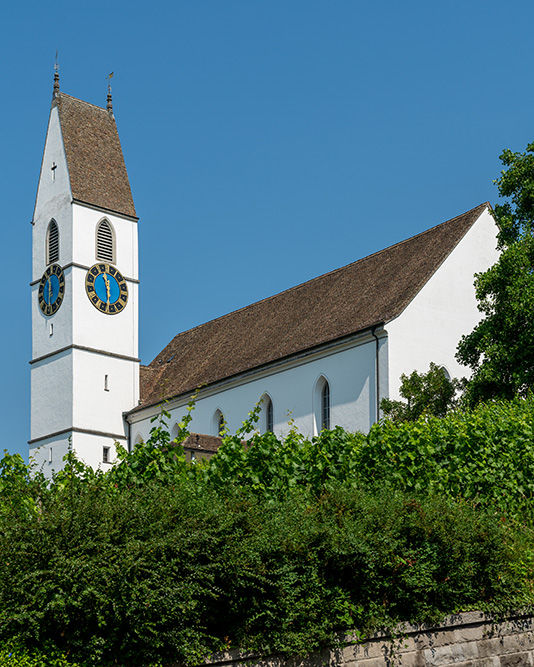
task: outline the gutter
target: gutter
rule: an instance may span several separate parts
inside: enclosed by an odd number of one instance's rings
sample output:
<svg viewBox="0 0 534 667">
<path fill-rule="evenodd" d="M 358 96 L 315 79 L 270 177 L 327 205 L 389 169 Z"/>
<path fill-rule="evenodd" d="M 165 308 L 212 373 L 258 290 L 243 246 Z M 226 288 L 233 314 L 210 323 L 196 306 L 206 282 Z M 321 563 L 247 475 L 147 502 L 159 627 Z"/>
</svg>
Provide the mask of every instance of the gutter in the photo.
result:
<svg viewBox="0 0 534 667">
<path fill-rule="evenodd" d="M 381 400 L 380 395 L 380 375 L 379 352 L 379 339 L 375 332 L 378 327 L 382 327 L 383 331 L 383 324 L 379 325 L 375 325 L 371 330 L 371 335 L 375 338 L 376 343 L 375 354 L 375 394 L 376 398 L 375 415 L 375 423 L 379 422 L 380 414 L 380 404 Z"/>
</svg>

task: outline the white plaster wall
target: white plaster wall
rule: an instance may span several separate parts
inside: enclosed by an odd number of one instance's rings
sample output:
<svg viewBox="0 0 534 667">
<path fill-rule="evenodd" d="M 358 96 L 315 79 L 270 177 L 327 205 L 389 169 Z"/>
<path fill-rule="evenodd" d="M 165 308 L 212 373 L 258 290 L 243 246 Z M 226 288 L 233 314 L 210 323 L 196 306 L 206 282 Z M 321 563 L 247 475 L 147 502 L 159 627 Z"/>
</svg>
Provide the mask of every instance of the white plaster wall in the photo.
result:
<svg viewBox="0 0 534 667">
<path fill-rule="evenodd" d="M 63 458 L 70 449 L 75 453 L 78 458 L 95 469 L 100 468 L 104 471 L 108 470 L 116 459 L 116 441 L 110 438 L 74 432 L 76 433 L 45 439 L 30 449 L 30 458 L 45 475 L 50 478 L 53 473 L 63 469 Z M 109 456 L 111 463 L 103 463 L 103 447 L 110 447 Z M 52 460 L 50 460 L 50 448 L 52 448 Z M 125 446 L 126 442 L 122 440 L 121 445 Z"/>
<path fill-rule="evenodd" d="M 43 360 L 32 365 L 31 372 L 31 439 L 38 438 L 71 427 L 73 414 L 73 359 L 72 350 L 68 350 L 60 354 Z"/>
<path fill-rule="evenodd" d="M 111 315 L 103 313 L 96 309 L 87 296 L 85 286 L 86 270 L 75 266 L 72 270 L 72 292 L 73 342 L 78 345 L 136 358 L 138 357 L 138 284 L 128 281 L 128 305 L 119 313 Z"/>
<path fill-rule="evenodd" d="M 68 435 L 64 435 L 58 437 L 41 441 L 31 448 L 29 454 L 30 458 L 30 462 L 35 462 L 37 469 L 41 470 L 47 477 L 51 477 L 54 471 L 58 471 L 63 468 L 63 458 L 69 450 L 69 439 Z M 50 461 L 49 449 L 52 448 L 52 456 Z"/>
<path fill-rule="evenodd" d="M 65 292 L 62 304 L 58 311 L 53 316 L 45 316 L 39 308 L 38 299 L 39 282 L 31 286 L 32 327 L 32 359 L 36 359 L 61 349 L 73 343 L 72 300 L 73 295 L 72 282 L 72 266 L 64 271 L 65 279 Z"/>
<path fill-rule="evenodd" d="M 73 353 L 73 418 L 72 425 L 76 428 L 99 431 L 116 435 L 126 436 L 123 412 L 130 410 L 137 405 L 135 391 L 136 387 L 135 376 L 139 374 L 138 364 L 122 359 L 75 349 Z M 105 375 L 108 375 L 108 390 L 105 389 Z"/>
<path fill-rule="evenodd" d="M 109 457 L 111 462 L 116 461 L 116 454 L 115 439 L 101 436 L 75 432 L 72 435 L 72 444 L 73 450 L 78 458 L 95 469 L 101 468 L 105 472 L 111 467 L 112 463 L 103 463 L 102 459 L 103 455 L 103 447 L 110 447 Z M 126 441 L 124 440 L 120 444 L 126 448 Z"/>
<path fill-rule="evenodd" d="M 235 433 L 259 399 L 267 392 L 273 403 L 274 432 L 281 435 L 289 430 L 289 420 L 293 419 L 297 429 L 307 437 L 316 433 L 314 414 L 320 407 L 314 403 L 314 390 L 318 379 L 323 375 L 330 384 L 332 426 L 339 425 L 351 431 L 367 431 L 376 418 L 375 379 L 375 340 L 368 337 L 364 341 L 350 348 L 324 354 L 320 357 L 305 359 L 251 380 L 244 380 L 239 384 L 222 388 L 217 392 L 202 391 L 198 398 L 189 431 L 217 435 L 213 417 L 217 409 L 221 410 L 226 420 L 229 431 Z M 150 418 L 159 411 L 155 408 L 130 416 L 132 444 L 139 435 L 145 440 L 151 430 Z M 186 413 L 187 398 L 180 402 L 167 404 L 165 408 L 170 411 L 169 432 Z"/>
<path fill-rule="evenodd" d="M 475 273 L 485 271 L 497 261 L 497 228 L 491 214 L 486 210 L 475 223 L 437 271 L 399 317 L 387 324 L 389 352 L 389 385 L 391 398 L 399 398 L 400 377 L 402 373 L 408 374 L 415 370 L 426 373 L 431 362 L 445 366 L 452 377 L 468 376 L 468 370 L 455 360 L 456 349 L 461 336 L 470 332 L 480 319 L 473 283 Z"/>
</svg>

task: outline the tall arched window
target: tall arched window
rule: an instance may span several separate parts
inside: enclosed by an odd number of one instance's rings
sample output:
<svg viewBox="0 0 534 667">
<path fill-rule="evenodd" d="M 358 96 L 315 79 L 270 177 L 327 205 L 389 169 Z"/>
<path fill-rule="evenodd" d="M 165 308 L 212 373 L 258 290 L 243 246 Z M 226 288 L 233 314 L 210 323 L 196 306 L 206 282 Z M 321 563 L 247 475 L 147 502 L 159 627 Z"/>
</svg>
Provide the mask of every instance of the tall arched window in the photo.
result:
<svg viewBox="0 0 534 667">
<path fill-rule="evenodd" d="M 273 432 L 274 426 L 274 413 L 272 400 L 269 397 L 266 407 L 266 432 Z"/>
<path fill-rule="evenodd" d="M 331 391 L 329 383 L 325 377 L 321 375 L 316 382 L 313 395 L 314 415 L 314 426 L 315 434 L 317 434 L 324 429 L 331 429 Z"/>
<path fill-rule="evenodd" d="M 273 432 L 274 428 L 274 412 L 273 403 L 269 395 L 265 393 L 262 398 L 262 409 L 260 421 L 260 428 L 262 432 Z"/>
<path fill-rule="evenodd" d="M 321 393 L 321 430 L 326 429 L 330 429 L 330 390 L 329 383 L 325 380 Z"/>
<path fill-rule="evenodd" d="M 96 232 L 96 260 L 112 263 L 115 263 L 115 247 L 114 232 L 110 223 L 104 219 L 98 224 Z"/>
<path fill-rule="evenodd" d="M 46 261 L 47 265 L 54 263 L 59 262 L 59 231 L 58 226 L 55 220 L 51 220 L 48 227 L 46 235 L 45 251 Z"/>
</svg>

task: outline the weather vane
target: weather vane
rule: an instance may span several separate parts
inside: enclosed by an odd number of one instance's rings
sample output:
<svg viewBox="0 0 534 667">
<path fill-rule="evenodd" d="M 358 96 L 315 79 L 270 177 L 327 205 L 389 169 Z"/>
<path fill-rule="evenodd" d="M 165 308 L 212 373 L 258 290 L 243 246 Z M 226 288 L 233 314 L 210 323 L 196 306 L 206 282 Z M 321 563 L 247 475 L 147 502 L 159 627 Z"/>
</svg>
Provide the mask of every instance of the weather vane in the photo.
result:
<svg viewBox="0 0 534 667">
<path fill-rule="evenodd" d="M 112 72 L 107 76 L 108 84 L 107 103 L 106 107 L 111 116 L 113 116 L 112 94 L 111 93 L 112 90 L 111 85 L 111 80 L 114 76 L 114 72 Z"/>
<path fill-rule="evenodd" d="M 56 50 L 55 58 L 54 71 L 55 69 L 54 77 L 53 96 L 56 97 L 59 93 L 60 90 L 59 85 L 59 73 L 58 54 L 58 50 Z"/>
</svg>

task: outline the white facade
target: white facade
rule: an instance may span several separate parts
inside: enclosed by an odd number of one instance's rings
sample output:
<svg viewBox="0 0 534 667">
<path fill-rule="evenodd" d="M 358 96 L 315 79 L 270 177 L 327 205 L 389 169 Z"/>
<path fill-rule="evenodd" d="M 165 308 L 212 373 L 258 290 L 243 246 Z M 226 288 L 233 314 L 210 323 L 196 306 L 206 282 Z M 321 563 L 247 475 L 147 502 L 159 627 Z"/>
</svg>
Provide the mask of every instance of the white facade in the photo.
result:
<svg viewBox="0 0 534 667">
<path fill-rule="evenodd" d="M 62 458 L 70 446 L 82 460 L 95 467 L 103 464 L 103 458 L 115 459 L 115 441 L 127 446 L 128 430 L 122 413 L 137 405 L 139 396 L 138 325 L 138 266 L 137 223 L 135 219 L 73 200 L 58 108 L 53 106 L 50 116 L 33 221 L 32 304 L 31 421 L 30 455 L 47 474 L 62 467 Z M 98 311 L 86 296 L 85 279 L 88 269 L 96 263 L 96 228 L 103 219 L 107 220 L 113 231 L 115 250 L 114 264 L 125 278 L 128 288 L 128 303 L 122 312 L 110 315 Z M 65 275 L 65 295 L 61 307 L 51 316 L 44 315 L 38 304 L 39 281 L 47 267 L 46 242 L 48 226 L 53 219 L 59 230 L 59 263 Z"/>
<path fill-rule="evenodd" d="M 323 351 L 302 355 L 259 372 L 251 372 L 227 382 L 223 382 L 200 391 L 193 411 L 189 431 L 218 436 L 218 412 L 223 414 L 229 433 L 235 433 L 255 405 L 262 397 L 269 396 L 273 406 L 274 433 L 286 434 L 292 425 L 305 435 L 316 435 L 321 429 L 321 404 L 317 387 L 323 378 L 330 384 L 331 426 L 339 425 L 349 430 L 368 430 L 376 418 L 376 341 L 368 332 L 340 345 L 333 345 Z M 158 405 L 129 415 L 132 441 L 146 440 L 153 425 L 149 420 L 160 411 Z M 185 416 L 189 395 L 165 404 L 165 409 L 171 413 L 170 430 Z M 383 365 L 387 355 L 387 338 L 380 338 L 380 361 Z M 265 416 L 263 413 L 257 426 L 261 433 L 266 431 Z"/>
<path fill-rule="evenodd" d="M 462 336 L 471 332 L 480 319 L 474 288 L 474 275 L 490 268 L 498 260 L 497 241 L 497 225 L 487 208 L 416 296 L 400 315 L 386 325 L 389 344 L 389 398 L 399 399 L 400 377 L 402 373 L 408 374 L 415 370 L 422 372 L 428 371 L 430 362 L 446 368 L 452 378 L 467 376 L 467 369 L 455 360 L 457 346 Z"/>
</svg>

